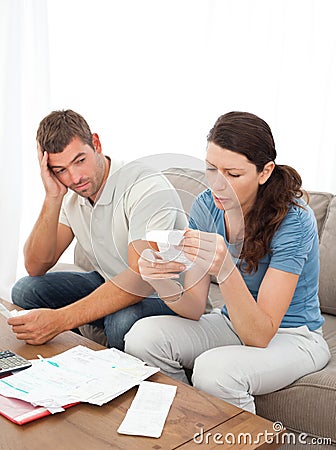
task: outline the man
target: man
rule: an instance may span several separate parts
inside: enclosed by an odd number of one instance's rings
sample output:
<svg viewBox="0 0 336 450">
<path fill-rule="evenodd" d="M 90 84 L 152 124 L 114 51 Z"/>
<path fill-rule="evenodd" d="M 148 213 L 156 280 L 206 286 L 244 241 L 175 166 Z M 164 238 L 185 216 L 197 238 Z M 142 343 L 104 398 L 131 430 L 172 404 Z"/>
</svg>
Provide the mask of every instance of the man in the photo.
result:
<svg viewBox="0 0 336 450">
<path fill-rule="evenodd" d="M 40 215 L 24 247 L 25 265 L 29 276 L 23 278 L 14 285 L 12 292 L 13 303 L 25 309 L 35 309 L 25 314 L 8 320 L 17 338 L 34 345 L 43 344 L 65 330 L 71 330 L 88 323 L 94 323 L 104 328 L 108 346 L 124 350 L 124 337 L 135 321 L 146 316 L 166 314 L 174 314 L 159 298 L 152 296 L 152 288 L 139 276 L 138 261 L 141 251 L 153 244 L 143 240 L 147 231 L 154 229 L 184 228 L 186 221 L 178 196 L 166 178 L 138 162 L 125 164 L 103 155 L 101 143 L 97 134 L 92 132 L 83 117 L 71 110 L 53 112 L 42 120 L 37 132 L 37 143 L 38 155 L 45 192 L 45 198 Z M 49 272 L 75 237 L 95 270 L 91 272 Z"/>
</svg>

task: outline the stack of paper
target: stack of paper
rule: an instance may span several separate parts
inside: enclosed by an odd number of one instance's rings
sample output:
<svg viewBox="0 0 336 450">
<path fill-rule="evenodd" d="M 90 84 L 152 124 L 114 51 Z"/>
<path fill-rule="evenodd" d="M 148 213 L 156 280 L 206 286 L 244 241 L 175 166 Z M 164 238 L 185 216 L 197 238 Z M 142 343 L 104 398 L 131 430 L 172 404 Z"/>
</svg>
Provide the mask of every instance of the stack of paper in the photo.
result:
<svg viewBox="0 0 336 450">
<path fill-rule="evenodd" d="M 79 402 L 86 402 L 97 405 L 102 405 L 130 389 L 160 370 L 158 368 L 148 367 L 141 361 L 114 348 L 98 351 L 94 351 L 82 346 L 78 346 L 51 358 L 46 359 L 34 360 L 32 367 L 0 380 L 0 394 L 7 397 L 23 400 L 37 406 L 43 406 L 53 413 L 64 411 L 63 405 Z"/>
</svg>

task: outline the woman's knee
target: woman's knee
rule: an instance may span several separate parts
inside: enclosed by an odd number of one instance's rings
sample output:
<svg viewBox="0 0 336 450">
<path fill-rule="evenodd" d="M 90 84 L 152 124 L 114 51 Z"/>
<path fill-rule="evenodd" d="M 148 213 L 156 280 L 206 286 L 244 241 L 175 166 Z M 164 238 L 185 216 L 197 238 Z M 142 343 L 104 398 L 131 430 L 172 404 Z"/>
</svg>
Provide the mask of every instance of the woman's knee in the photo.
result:
<svg viewBox="0 0 336 450">
<path fill-rule="evenodd" d="M 234 364 L 231 364 L 230 358 L 225 358 L 225 348 L 216 348 L 205 352 L 196 358 L 193 371 L 192 382 L 195 387 L 210 394 L 220 398 L 227 398 L 227 391 L 233 389 L 237 389 L 237 384 L 240 384 L 238 379 L 239 375 L 238 373 L 234 374 L 235 370 Z"/>
<path fill-rule="evenodd" d="M 136 322 L 125 336 L 125 352 L 144 360 L 146 360 L 146 355 L 150 354 L 153 348 L 160 345 L 160 338 L 162 330 L 161 318 L 153 316 L 141 319 Z"/>
<path fill-rule="evenodd" d="M 250 391 L 249 375 L 240 364 L 239 353 L 239 347 L 236 349 L 231 346 L 228 347 L 222 347 L 213 349 L 202 354 L 195 361 L 194 370 L 192 380 L 194 386 L 201 390 L 251 412 L 255 414 L 255 407 L 253 397 Z"/>
<path fill-rule="evenodd" d="M 197 388 L 205 392 L 218 396 L 216 385 L 216 375 L 217 371 L 212 366 L 212 360 L 209 350 L 196 358 L 195 360 L 192 377 L 192 384 Z"/>
</svg>

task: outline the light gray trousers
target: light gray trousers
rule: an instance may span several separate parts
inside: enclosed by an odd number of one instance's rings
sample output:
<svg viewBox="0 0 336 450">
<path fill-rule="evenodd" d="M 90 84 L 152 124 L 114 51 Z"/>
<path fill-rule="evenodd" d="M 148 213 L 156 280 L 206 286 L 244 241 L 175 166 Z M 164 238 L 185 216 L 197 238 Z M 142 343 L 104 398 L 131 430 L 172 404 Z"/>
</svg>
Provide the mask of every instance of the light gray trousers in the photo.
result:
<svg viewBox="0 0 336 450">
<path fill-rule="evenodd" d="M 141 359 L 150 365 L 160 368 L 163 373 L 183 382 L 188 382 L 183 368 L 193 369 L 192 382 L 195 387 L 251 412 L 255 413 L 254 395 L 266 394 L 285 387 L 304 375 L 319 370 L 325 366 L 330 358 L 330 352 L 320 330 L 312 332 L 305 326 L 294 328 L 280 328 L 277 333 L 266 348 L 258 348 L 243 345 L 233 328 L 231 322 L 216 309 L 212 313 L 203 315 L 199 321 L 173 316 L 160 316 L 144 318 L 136 322 L 125 337 L 125 351 Z"/>
</svg>

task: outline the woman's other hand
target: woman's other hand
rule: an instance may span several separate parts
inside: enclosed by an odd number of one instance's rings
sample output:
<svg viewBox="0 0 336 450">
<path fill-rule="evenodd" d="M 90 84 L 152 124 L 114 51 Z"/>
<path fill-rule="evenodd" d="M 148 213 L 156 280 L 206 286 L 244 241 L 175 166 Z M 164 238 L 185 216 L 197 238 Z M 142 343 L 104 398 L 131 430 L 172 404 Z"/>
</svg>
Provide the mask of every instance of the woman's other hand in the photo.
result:
<svg viewBox="0 0 336 450">
<path fill-rule="evenodd" d="M 232 271 L 234 267 L 234 264 L 223 237 L 216 233 L 211 233 L 199 231 L 200 230 L 187 229 L 182 240 L 181 245 L 177 248 L 182 250 L 186 257 L 204 270 L 204 274 L 208 274 L 217 277 L 219 283 L 223 281 Z"/>
</svg>

